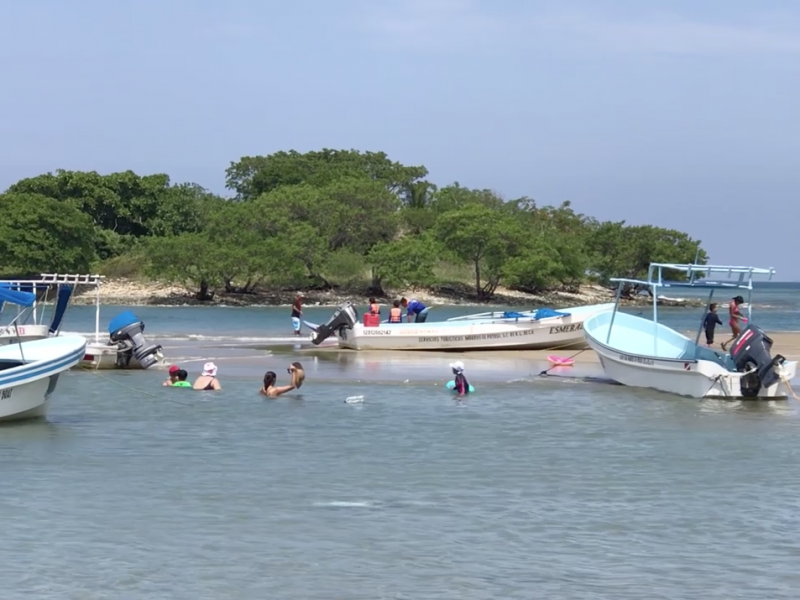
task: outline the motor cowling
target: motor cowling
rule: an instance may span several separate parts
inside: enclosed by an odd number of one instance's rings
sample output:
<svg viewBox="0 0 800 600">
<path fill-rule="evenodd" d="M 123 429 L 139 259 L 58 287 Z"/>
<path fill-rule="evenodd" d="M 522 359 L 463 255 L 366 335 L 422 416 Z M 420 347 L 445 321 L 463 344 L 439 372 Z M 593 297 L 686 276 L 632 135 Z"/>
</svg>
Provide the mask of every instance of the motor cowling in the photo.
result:
<svg viewBox="0 0 800 600">
<path fill-rule="evenodd" d="M 117 344 L 120 350 L 120 355 L 118 359 L 118 365 L 121 358 L 126 363 L 120 366 L 126 366 L 132 354 L 145 370 L 159 361 L 159 354 L 162 349 L 160 345 L 148 343 L 143 335 L 145 324 L 129 310 L 116 316 L 110 323 L 108 329 L 111 342 Z"/>
<path fill-rule="evenodd" d="M 730 355 L 738 372 L 748 374 L 741 378 L 741 392 L 744 397 L 756 397 L 761 389 L 770 387 L 780 381 L 780 368 L 786 359 L 781 355 L 771 356 L 771 350 L 774 341 L 767 336 L 765 332 L 755 325 L 749 324 L 740 334 L 730 347 Z"/>
<path fill-rule="evenodd" d="M 356 310 L 350 302 L 346 302 L 338 307 L 329 321 L 318 326 L 312 335 L 311 340 L 314 345 L 318 345 L 332 335 L 345 328 L 352 328 L 358 321 L 358 314 Z"/>
</svg>

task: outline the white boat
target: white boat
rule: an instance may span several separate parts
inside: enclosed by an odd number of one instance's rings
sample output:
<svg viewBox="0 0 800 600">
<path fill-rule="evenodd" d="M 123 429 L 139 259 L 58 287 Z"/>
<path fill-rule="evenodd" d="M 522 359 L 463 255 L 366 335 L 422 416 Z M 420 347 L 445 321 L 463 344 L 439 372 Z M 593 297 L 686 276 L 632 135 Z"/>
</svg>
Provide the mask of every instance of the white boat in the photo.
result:
<svg viewBox="0 0 800 600">
<path fill-rule="evenodd" d="M 618 283 L 617 300 L 614 310 L 593 316 L 584 322 L 584 333 L 587 343 L 597 354 L 607 377 L 624 385 L 651 389 L 694 398 L 785 398 L 793 393 L 789 383 L 796 373 L 797 361 L 787 361 L 782 355 L 771 356 L 772 340 L 749 319 L 754 275 L 768 275 L 771 280 L 775 270 L 746 267 L 687 264 L 653 263 L 649 268 L 647 280 L 615 278 Z M 709 304 L 718 289 L 747 290 L 748 324 L 731 346 L 729 354 L 700 345 L 700 337 L 707 307 L 694 340 L 658 322 L 657 293 L 659 288 L 709 288 Z M 653 320 L 618 312 L 619 298 L 625 285 L 645 286 L 653 290 Z M 728 273 L 728 281 L 697 280 L 697 277 Z M 684 281 L 669 281 L 664 278 L 665 273 L 683 273 L 688 278 Z"/>
<path fill-rule="evenodd" d="M 0 345 L 0 421 L 10 421 L 46 416 L 52 394 L 56 387 L 60 374 L 78 364 L 83 357 L 86 345 L 86 338 L 78 335 L 65 335 L 30 341 L 21 341 Z M 32 306 L 36 298 L 34 293 L 11 291 L 5 288 L 0 288 L 0 300 L 28 307 Z"/>
<path fill-rule="evenodd" d="M 318 345 L 332 335 L 336 335 L 341 348 L 360 350 L 424 350 L 435 351 L 580 348 L 585 346 L 583 335 L 583 322 L 593 315 L 613 310 L 613 303 L 567 308 L 556 311 L 547 308 L 532 312 L 530 316 L 508 316 L 495 319 L 451 320 L 436 322 L 412 323 L 381 323 L 375 326 L 367 326 L 358 322 L 358 315 L 350 302 L 340 306 L 327 323 L 321 325 L 305 322 L 313 332 L 311 339 L 314 345 Z"/>
<path fill-rule="evenodd" d="M 102 340 L 100 332 L 100 289 L 104 276 L 83 274 L 42 274 L 38 280 L 20 280 L 0 281 L 0 287 L 14 291 L 33 292 L 37 298 L 23 321 L 21 311 L 9 325 L 0 325 L 0 345 L 20 341 L 28 341 L 63 335 L 60 330 L 64 315 L 77 285 L 93 286 L 95 290 L 95 325 L 94 340 L 87 343 L 86 353 L 78 366 L 93 369 L 139 369 L 165 364 L 161 345 L 149 345 L 142 335 L 145 325 L 127 310 L 113 319 L 109 327 L 107 340 Z M 52 306 L 47 302 L 52 299 Z"/>
</svg>

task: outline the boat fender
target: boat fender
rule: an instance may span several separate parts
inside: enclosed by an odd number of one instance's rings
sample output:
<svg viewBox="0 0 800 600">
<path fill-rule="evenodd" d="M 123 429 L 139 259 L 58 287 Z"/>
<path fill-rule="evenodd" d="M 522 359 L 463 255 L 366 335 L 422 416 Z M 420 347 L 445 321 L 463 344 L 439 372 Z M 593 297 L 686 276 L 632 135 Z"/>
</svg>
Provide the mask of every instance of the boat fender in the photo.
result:
<svg viewBox="0 0 800 600">
<path fill-rule="evenodd" d="M 455 391 L 455 380 L 451 380 L 446 383 L 446 388 L 451 391 Z M 475 392 L 475 388 L 470 383 L 469 386 L 469 390 L 470 394 Z"/>
</svg>

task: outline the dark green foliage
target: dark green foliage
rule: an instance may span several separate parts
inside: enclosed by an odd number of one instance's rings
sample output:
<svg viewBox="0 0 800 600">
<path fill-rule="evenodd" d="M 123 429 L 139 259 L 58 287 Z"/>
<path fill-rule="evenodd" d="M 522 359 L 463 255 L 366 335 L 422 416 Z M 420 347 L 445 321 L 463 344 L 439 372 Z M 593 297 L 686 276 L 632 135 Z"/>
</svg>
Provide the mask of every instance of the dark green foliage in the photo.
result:
<svg viewBox="0 0 800 600">
<path fill-rule="evenodd" d="M 707 258 L 698 241 L 679 231 L 599 221 L 575 212 L 567 201 L 560 206 L 538 206 L 529 197 L 506 201 L 493 191 L 467 188 L 456 183 L 440 188 L 426 180 L 427 169 L 391 161 L 385 153 L 325 149 L 314 152 L 280 152 L 267 156 L 244 157 L 227 168 L 227 186 L 237 195 L 232 199 L 221 198 L 192 183 L 172 184 L 165 174 L 141 176 L 130 171 L 101 175 L 95 172 L 58 171 L 19 181 L 0 197 L 0 265 L 5 273 L 36 273 L 50 271 L 87 271 L 99 260 L 111 272 L 130 272 L 138 267 L 145 275 L 197 285 L 199 298 L 210 298 L 216 289 L 248 294 L 260 286 L 296 286 L 322 288 L 361 282 L 377 294 L 389 287 L 436 285 L 440 265 L 471 270 L 476 297 L 490 299 L 499 285 L 530 292 L 576 285 L 590 279 L 606 284 L 612 276 L 643 277 L 651 261 L 692 262 L 697 252 L 701 263 Z"/>
</svg>

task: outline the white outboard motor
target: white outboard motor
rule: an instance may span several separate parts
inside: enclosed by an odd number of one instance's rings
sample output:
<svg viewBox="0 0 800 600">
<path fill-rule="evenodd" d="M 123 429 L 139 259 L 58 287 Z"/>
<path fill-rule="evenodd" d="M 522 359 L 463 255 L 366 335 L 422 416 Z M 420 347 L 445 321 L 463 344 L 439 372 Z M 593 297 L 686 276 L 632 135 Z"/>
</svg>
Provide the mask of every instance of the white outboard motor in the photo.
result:
<svg viewBox="0 0 800 600">
<path fill-rule="evenodd" d="M 741 391 L 743 397 L 753 397 L 757 396 L 762 387 L 767 388 L 780 381 L 779 369 L 786 360 L 782 355 L 771 356 L 771 349 L 774 341 L 766 335 L 764 331 L 751 323 L 740 334 L 730 347 L 730 355 L 736 367 L 737 371 L 748 374 L 741 378 Z"/>
<path fill-rule="evenodd" d="M 314 345 L 318 345 L 330 336 L 344 328 L 352 328 L 358 321 L 358 313 L 349 301 L 339 307 L 327 323 L 318 326 L 312 336 L 311 340 Z"/>
<path fill-rule="evenodd" d="M 117 365 L 121 367 L 127 367 L 133 355 L 145 370 L 160 360 L 158 356 L 162 348 L 160 345 L 149 345 L 143 336 L 144 324 L 131 311 L 125 311 L 112 319 L 108 328 L 111 342 L 117 344 L 118 349 L 117 360 Z"/>
</svg>

